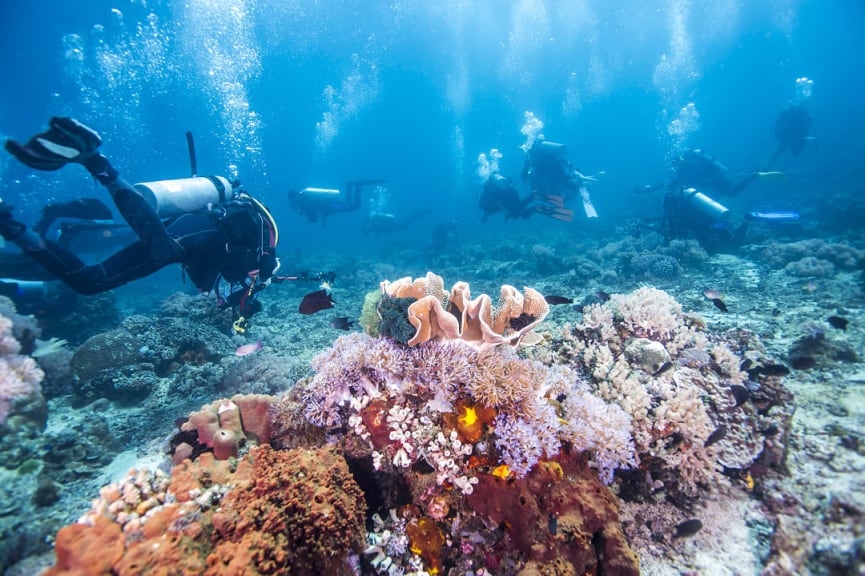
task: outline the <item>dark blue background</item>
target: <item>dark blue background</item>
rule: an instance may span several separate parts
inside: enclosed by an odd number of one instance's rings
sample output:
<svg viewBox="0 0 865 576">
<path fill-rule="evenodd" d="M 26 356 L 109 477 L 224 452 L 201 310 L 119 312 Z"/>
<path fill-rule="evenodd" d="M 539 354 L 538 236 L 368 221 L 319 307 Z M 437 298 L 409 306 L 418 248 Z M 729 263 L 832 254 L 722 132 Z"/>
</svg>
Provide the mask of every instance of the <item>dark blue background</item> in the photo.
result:
<svg viewBox="0 0 865 576">
<path fill-rule="evenodd" d="M 337 215 L 326 228 L 308 223 L 286 206 L 285 192 L 304 186 L 336 187 L 351 178 L 386 178 L 390 186 L 392 211 L 404 214 L 424 207 L 432 211 L 404 241 L 423 246 L 429 228 L 443 219 L 459 218 L 468 237 L 492 241 L 503 232 L 547 227 L 550 221 L 507 223 L 497 220 L 478 227 L 476 156 L 496 146 L 504 153 L 502 172 L 517 179 L 522 166 L 523 114 L 528 109 L 544 121 L 546 138 L 566 143 L 573 163 L 586 173 L 607 171 L 592 193 L 605 225 L 659 212 L 659 197 L 634 196 L 634 188 L 663 179 L 672 150 L 662 110 L 674 111 L 692 101 L 700 112 L 701 127 L 685 143 L 704 148 L 734 170 L 761 167 L 772 152 L 774 117 L 793 96 L 796 76 L 813 78 L 815 92 L 808 105 L 816 119 L 819 149 L 808 148 L 800 160 L 782 165 L 789 177 L 783 184 L 757 185 L 732 207 L 784 204 L 784 199 L 810 192 L 817 196 L 827 179 L 849 183 L 851 196 L 861 180 L 865 118 L 860 109 L 864 94 L 861 60 L 865 9 L 859 0 L 751 2 L 705 1 L 559 2 L 535 0 L 516 2 L 325 2 L 184 0 L 114 1 L 32 0 L 28 2 L 2 1 L 0 45 L 4 82 L 0 97 L 0 135 L 22 139 L 43 127 L 50 114 L 74 114 L 103 132 L 106 153 L 134 181 L 184 176 L 188 169 L 183 132 L 193 130 L 198 142 L 200 172 L 225 173 L 229 164 L 236 164 L 247 187 L 270 204 L 283 227 L 284 249 L 305 251 L 379 249 L 393 239 L 362 237 L 359 215 Z M 205 39 L 212 28 L 220 45 L 236 42 L 257 56 L 260 66 L 244 83 L 249 107 L 263 122 L 252 153 L 245 152 L 243 129 L 234 133 L 234 146 L 198 57 L 207 47 L 190 45 L 189 38 Z M 28 215 L 49 198 L 99 193 L 79 170 L 37 175 L 3 158 L 0 191 Z M 322 93 L 328 84 L 337 88 L 357 69 L 371 94 L 347 117 L 325 151 L 316 147 L 316 124 L 327 109 Z M 111 82 L 95 67 L 96 25 L 102 25 L 102 50 L 124 63 L 147 62 L 151 55 L 134 33 L 154 13 L 168 64 L 151 80 L 146 67 L 130 65 Z M 652 80 L 656 65 L 677 39 L 689 45 L 693 78 L 674 77 L 670 86 Z M 70 75 L 62 38 L 77 33 L 87 50 L 84 79 Z M 232 38 L 220 33 L 215 23 L 232 20 L 232 6 L 246 11 L 245 28 Z M 579 89 L 582 104 L 577 114 L 563 115 L 562 104 L 567 87 Z M 461 98 L 448 97 L 456 77 L 463 79 Z M 681 33 L 673 36 L 672 14 L 683 14 Z M 551 223 L 584 231 L 584 219 L 568 225 Z M 227 66 L 242 52 L 229 47 Z M 122 27 L 111 9 L 123 12 Z"/>
</svg>

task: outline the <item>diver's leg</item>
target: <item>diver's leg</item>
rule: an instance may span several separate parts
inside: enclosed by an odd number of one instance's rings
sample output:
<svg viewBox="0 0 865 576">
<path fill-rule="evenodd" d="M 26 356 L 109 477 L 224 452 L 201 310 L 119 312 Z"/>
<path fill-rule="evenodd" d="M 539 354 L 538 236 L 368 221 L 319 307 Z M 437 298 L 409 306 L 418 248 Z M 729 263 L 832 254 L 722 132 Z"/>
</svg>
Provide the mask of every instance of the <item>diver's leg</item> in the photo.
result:
<svg viewBox="0 0 865 576">
<path fill-rule="evenodd" d="M 16 235 L 8 239 L 20 247 L 24 253 L 53 275 L 76 291 L 83 294 L 94 294 L 106 291 L 148 274 L 164 266 L 167 262 L 157 262 L 148 258 L 146 244 L 138 242 L 122 250 L 102 263 L 89 266 L 69 250 L 54 242 L 45 240 L 33 231 L 24 229 Z"/>
<path fill-rule="evenodd" d="M 743 190 L 757 180 L 758 174 L 756 171 L 741 178 L 739 181 L 732 185 L 731 196 L 737 195 Z"/>
<path fill-rule="evenodd" d="M 103 155 L 97 153 L 85 162 L 86 169 L 105 186 L 115 203 L 120 213 L 142 242 L 147 246 L 149 259 L 158 261 L 179 259 L 182 254 L 182 248 L 170 237 L 156 211 L 136 189 L 120 176 Z"/>
</svg>

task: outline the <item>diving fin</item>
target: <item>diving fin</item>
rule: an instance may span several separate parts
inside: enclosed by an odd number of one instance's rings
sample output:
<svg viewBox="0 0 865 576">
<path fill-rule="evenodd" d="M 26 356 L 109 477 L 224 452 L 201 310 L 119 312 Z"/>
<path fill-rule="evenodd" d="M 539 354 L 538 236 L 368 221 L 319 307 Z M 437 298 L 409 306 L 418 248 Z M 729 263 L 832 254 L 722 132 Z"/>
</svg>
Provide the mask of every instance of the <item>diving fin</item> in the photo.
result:
<svg viewBox="0 0 865 576">
<path fill-rule="evenodd" d="M 765 212 L 753 211 L 745 214 L 745 219 L 749 221 L 762 221 L 769 222 L 792 221 L 800 220 L 800 214 L 795 211 L 779 211 Z"/>
<path fill-rule="evenodd" d="M 111 220 L 113 216 L 111 210 L 100 200 L 93 198 L 83 198 L 72 201 L 50 204 L 43 207 L 40 220 L 33 226 L 33 230 L 41 236 L 45 233 L 54 221 L 59 218 L 69 218 L 87 220 Z"/>
<path fill-rule="evenodd" d="M 573 219 L 573 210 L 564 208 L 545 205 L 539 205 L 535 207 L 535 211 L 546 216 L 565 222 L 571 222 Z"/>
<path fill-rule="evenodd" d="M 755 173 L 758 178 L 764 179 L 775 180 L 782 180 L 786 177 L 784 172 L 778 171 L 758 171 Z"/>
<path fill-rule="evenodd" d="M 564 204 L 564 197 L 559 195 L 552 195 L 542 194 L 535 192 L 531 196 L 535 199 L 550 205 L 557 207 L 562 207 Z"/>
<path fill-rule="evenodd" d="M 588 189 L 585 187 L 581 187 L 580 192 L 584 211 L 587 218 L 598 218 L 598 214 L 596 210 L 591 201 L 590 195 Z"/>
</svg>

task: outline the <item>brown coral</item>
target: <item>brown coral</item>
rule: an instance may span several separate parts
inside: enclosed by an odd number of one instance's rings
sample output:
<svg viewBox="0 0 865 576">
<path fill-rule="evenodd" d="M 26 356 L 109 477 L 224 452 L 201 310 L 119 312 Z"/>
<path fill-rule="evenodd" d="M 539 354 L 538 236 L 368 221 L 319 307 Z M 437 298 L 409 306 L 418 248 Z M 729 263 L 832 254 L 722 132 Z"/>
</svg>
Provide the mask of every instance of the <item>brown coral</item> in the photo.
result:
<svg viewBox="0 0 865 576">
<path fill-rule="evenodd" d="M 197 442 L 213 450 L 216 459 L 224 460 L 238 455 L 240 447 L 245 443 L 258 444 L 265 444 L 270 441 L 272 422 L 272 407 L 277 398 L 270 396 L 254 395 L 236 395 L 229 399 L 222 399 L 203 406 L 201 410 L 192 412 L 187 421 L 181 425 L 181 431 L 197 434 Z M 196 452 L 191 444 L 185 442 L 178 445 L 174 453 L 175 463 L 179 463 L 185 458 Z"/>
<path fill-rule="evenodd" d="M 530 563 L 529 568 L 555 561 L 564 564 L 560 573 L 567 574 L 574 568 L 578 574 L 594 573 L 625 576 L 639 574 L 639 565 L 635 554 L 630 550 L 618 520 L 618 503 L 616 497 L 600 483 L 596 475 L 587 467 L 585 458 L 569 456 L 563 459 L 561 466 L 537 466 L 526 478 L 519 480 L 506 480 L 490 475 L 481 475 L 473 493 L 468 496 L 469 505 L 478 513 L 504 527 L 509 533 L 514 545 Z"/>
<path fill-rule="evenodd" d="M 177 498 L 142 515 L 132 531 L 128 523 L 122 528 L 119 520 L 101 516 L 89 519 L 90 524 L 75 524 L 61 529 L 56 542 L 57 565 L 47 573 L 53 576 L 67 575 L 204 574 L 211 576 L 282 574 L 292 575 L 347 574 L 351 571 L 346 562 L 349 552 L 361 550 L 364 536 L 365 504 L 362 493 L 349 472 L 345 460 L 331 449 L 278 451 L 262 445 L 240 460 L 236 469 L 206 453 L 195 462 L 187 460 L 173 470 L 168 492 Z M 225 494 L 220 503 L 218 494 Z"/>
<path fill-rule="evenodd" d="M 265 446 L 253 452 L 251 460 L 245 460 L 253 469 L 251 482 L 244 490 L 231 490 L 223 501 L 220 511 L 214 514 L 213 523 L 218 542 L 208 560 L 210 573 L 233 573 L 231 567 L 250 558 L 261 574 L 284 574 L 311 575 L 348 573 L 347 553 L 361 550 L 365 536 L 364 521 L 366 508 L 362 492 L 353 479 L 343 458 L 330 449 L 277 452 Z"/>
</svg>

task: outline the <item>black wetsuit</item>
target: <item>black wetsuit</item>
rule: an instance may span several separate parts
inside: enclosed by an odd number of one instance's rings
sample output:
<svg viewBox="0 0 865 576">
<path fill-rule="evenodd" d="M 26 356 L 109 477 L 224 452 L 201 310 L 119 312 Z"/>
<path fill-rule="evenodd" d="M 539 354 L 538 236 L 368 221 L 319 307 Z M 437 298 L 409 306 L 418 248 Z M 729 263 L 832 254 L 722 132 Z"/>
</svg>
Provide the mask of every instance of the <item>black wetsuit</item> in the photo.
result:
<svg viewBox="0 0 865 576">
<path fill-rule="evenodd" d="M 673 190 L 692 187 L 704 193 L 731 196 L 736 195 L 753 182 L 757 177 L 756 172 L 747 174 L 735 182 L 731 177 L 728 168 L 701 150 L 695 148 L 684 153 L 674 164 L 675 174 L 673 182 L 668 186 Z"/>
<path fill-rule="evenodd" d="M 112 170 L 96 176 L 109 191 L 120 213 L 139 239 L 99 263 L 88 265 L 67 248 L 22 227 L 19 234 L 10 234 L 8 229 L 4 235 L 55 277 L 83 295 L 104 292 L 144 277 L 172 263 L 180 263 L 196 287 L 203 291 L 215 290 L 221 277 L 232 285 L 248 283 L 251 271 L 261 271 L 256 281 L 268 279 L 275 266 L 275 248 L 268 243 L 271 232 L 268 221 L 251 201 L 235 200 L 219 205 L 216 210 L 184 214 L 163 222 L 147 201 L 127 182 Z"/>
<path fill-rule="evenodd" d="M 790 106 L 782 111 L 776 120 L 775 133 L 777 144 L 776 148 L 768 164 L 771 167 L 783 153 L 789 150 L 790 154 L 795 157 L 800 154 L 812 133 L 813 119 L 804 105 L 796 104 Z"/>
<path fill-rule="evenodd" d="M 557 196 L 569 199 L 579 190 L 580 182 L 575 176 L 575 169 L 565 157 L 566 149 L 564 145 L 543 140 L 537 140 L 527 153 L 522 174 L 522 179 L 528 181 L 531 191 L 542 196 Z"/>
<path fill-rule="evenodd" d="M 520 198 L 519 193 L 508 179 L 498 174 L 494 174 L 486 180 L 479 202 L 479 208 L 483 211 L 482 221 L 486 221 L 491 214 L 504 211 L 505 219 L 527 219 L 536 212 L 528 207 L 532 201 L 532 197 Z"/>
</svg>

